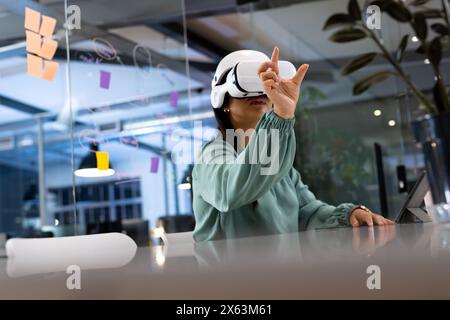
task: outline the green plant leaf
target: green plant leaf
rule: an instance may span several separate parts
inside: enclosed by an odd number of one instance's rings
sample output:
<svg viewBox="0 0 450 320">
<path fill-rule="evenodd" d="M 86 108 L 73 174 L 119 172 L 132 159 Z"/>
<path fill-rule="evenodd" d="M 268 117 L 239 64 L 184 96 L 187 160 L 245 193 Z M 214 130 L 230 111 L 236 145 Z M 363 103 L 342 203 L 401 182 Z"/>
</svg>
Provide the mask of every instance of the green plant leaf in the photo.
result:
<svg viewBox="0 0 450 320">
<path fill-rule="evenodd" d="M 423 42 L 427 38 L 428 32 L 428 26 L 426 20 L 426 19 L 423 13 L 416 13 L 415 15 L 414 13 L 412 25 L 416 34 L 417 37 Z"/>
<path fill-rule="evenodd" d="M 440 81 L 443 81 L 441 80 L 437 80 L 435 84 L 432 91 L 433 91 L 433 95 L 434 101 L 438 110 L 442 112 L 443 112 L 449 108 L 450 108 L 449 104 L 449 99 L 447 91 Z"/>
<path fill-rule="evenodd" d="M 366 33 L 363 30 L 355 28 L 349 28 L 351 29 L 346 29 L 340 30 L 331 35 L 329 39 L 330 40 L 334 42 L 341 43 L 349 42 L 358 40 L 362 39 L 366 37 Z"/>
<path fill-rule="evenodd" d="M 343 75 L 348 75 L 354 72 L 355 71 L 360 69 L 370 63 L 378 54 L 379 53 L 373 52 L 371 53 L 367 53 L 359 56 L 351 61 L 342 68 L 341 73 Z"/>
<path fill-rule="evenodd" d="M 382 71 L 370 75 L 365 77 L 361 79 L 356 82 L 353 88 L 353 95 L 359 95 L 366 91 L 367 90 L 372 86 L 380 82 L 384 81 L 394 74 L 392 71 Z"/>
<path fill-rule="evenodd" d="M 439 65 L 442 58 L 442 46 L 439 37 L 435 37 L 430 43 L 428 48 L 430 61 L 434 66 L 438 66 Z"/>
<path fill-rule="evenodd" d="M 389 6 L 392 1 L 393 0 L 375 0 L 370 3 L 370 5 L 377 5 L 380 9 L 382 11 L 386 11 L 387 7 Z"/>
<path fill-rule="evenodd" d="M 347 14 L 342 13 L 338 13 L 331 16 L 327 19 L 322 29 L 324 31 L 340 26 L 349 26 L 354 25 L 355 21 Z"/>
<path fill-rule="evenodd" d="M 397 2 L 391 1 L 387 7 L 386 8 L 387 13 L 394 19 L 400 22 L 407 22 L 411 21 L 412 17 L 412 15 L 408 8 L 401 4 Z"/>
<path fill-rule="evenodd" d="M 401 62 L 405 51 L 409 41 L 410 35 L 408 34 L 406 35 L 404 35 L 402 39 L 396 52 L 396 60 L 399 62 Z"/>
<path fill-rule="evenodd" d="M 449 30 L 444 24 L 440 23 L 435 23 L 431 25 L 432 30 L 441 35 L 448 35 L 450 33 Z"/>
<path fill-rule="evenodd" d="M 362 16 L 361 15 L 361 10 L 357 1 L 358 0 L 350 0 L 348 4 L 348 12 L 351 17 L 355 20 L 361 20 Z"/>
<path fill-rule="evenodd" d="M 413 6 L 420 6 L 425 4 L 431 1 L 429 0 L 415 0 L 409 3 L 409 4 Z"/>
</svg>

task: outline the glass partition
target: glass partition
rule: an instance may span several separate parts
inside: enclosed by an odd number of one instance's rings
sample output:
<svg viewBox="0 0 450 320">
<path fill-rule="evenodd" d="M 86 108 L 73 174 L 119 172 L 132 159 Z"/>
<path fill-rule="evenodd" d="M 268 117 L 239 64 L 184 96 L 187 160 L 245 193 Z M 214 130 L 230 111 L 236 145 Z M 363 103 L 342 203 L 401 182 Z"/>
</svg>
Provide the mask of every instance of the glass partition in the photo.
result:
<svg viewBox="0 0 450 320">
<path fill-rule="evenodd" d="M 322 31 L 323 24 L 331 14 L 346 10 L 347 1 L 335 0 L 318 1 L 202 2 L 179 0 L 105 0 L 93 1 L 69 0 L 65 1 L 1 1 L 0 11 L 0 233 L 25 236 L 57 236 L 115 231 L 128 232 L 144 244 L 149 242 L 149 231 L 161 225 L 170 232 L 191 231 L 195 223 L 192 213 L 190 175 L 194 157 L 201 146 L 216 135 L 216 125 L 210 102 L 210 83 L 217 64 L 226 54 L 238 49 L 256 49 L 270 55 L 275 44 L 280 48 L 281 58 L 298 65 L 309 62 L 310 68 L 302 89 L 302 95 L 296 118 L 297 156 L 294 164 L 317 197 L 332 204 L 350 201 L 364 204 L 391 217 L 395 215 L 423 165 L 423 160 L 411 134 L 410 123 L 418 114 L 415 102 L 399 81 L 391 79 L 359 96 L 352 95 L 352 87 L 360 77 L 387 66 L 380 60 L 350 76 L 340 75 L 340 68 L 357 55 L 375 49 L 367 40 L 343 45 L 329 41 L 330 31 Z M 423 88 L 424 63 L 411 53 L 418 44 L 411 43 L 405 56 L 405 67 Z M 404 31 L 387 18 L 390 33 L 381 34 L 390 51 L 394 51 Z M 34 39 L 45 48 L 38 52 L 33 47 Z M 38 59 L 41 68 L 32 68 Z M 26 8 L 31 10 L 27 21 Z M 406 180 L 399 179 L 405 172 Z"/>
<path fill-rule="evenodd" d="M 369 40 L 340 44 L 328 40 L 333 31 L 322 31 L 325 21 L 334 13 L 347 11 L 347 1 L 295 1 L 288 4 L 274 3 L 267 5 L 259 3 L 250 3 L 217 15 L 192 19 L 188 23 L 189 31 L 208 43 L 218 44 L 223 54 L 239 49 L 249 49 L 260 50 L 269 56 L 276 45 L 280 50 L 280 59 L 292 61 L 297 67 L 306 62 L 311 66 L 302 87 L 302 95 L 296 118 L 297 154 L 294 166 L 301 172 L 303 179 L 318 198 L 332 204 L 345 202 L 364 203 L 373 210 L 394 218 L 404 201 L 407 191 L 414 183 L 423 164 L 419 151 L 414 145 L 410 125 L 413 110 L 417 110 L 417 106 L 400 81 L 390 79 L 358 96 L 351 94 L 357 79 L 388 66 L 380 60 L 349 76 L 342 76 L 340 70 L 345 64 L 360 54 L 378 50 Z M 385 27 L 380 32 L 389 50 L 395 51 L 405 31 L 387 17 L 383 17 Z M 421 63 L 407 62 L 407 71 L 416 77 L 420 74 Z M 407 181 L 399 180 L 397 172 L 406 172 Z M 379 147 L 380 157 L 378 163 L 375 144 Z M 219 45 L 217 37 L 222 39 Z"/>
<path fill-rule="evenodd" d="M 193 129 L 194 122 L 210 118 L 209 98 L 202 91 L 211 78 L 207 73 L 188 63 L 212 63 L 211 59 L 201 52 L 189 47 L 186 42 L 184 1 L 133 1 L 127 4 L 122 1 L 69 1 L 37 3 L 26 1 L 1 7 L 2 41 L 0 68 L 0 159 L 1 167 L 0 232 L 15 235 L 31 236 L 50 235 L 59 236 L 114 231 L 144 234 L 142 243 L 148 243 L 148 232 L 159 224 L 173 225 L 172 217 L 180 217 L 181 228 L 192 229 L 193 223 L 189 178 L 194 152 L 209 138 L 202 131 Z M 40 75 L 31 74 L 27 56 L 37 38 L 43 44 L 55 45 L 56 49 L 47 47 L 31 53 L 41 64 Z M 103 172 L 86 177 L 84 169 L 98 169 L 99 157 L 107 156 L 108 176 Z M 46 72 L 46 66 L 53 66 L 54 74 L 50 77 Z M 179 28 L 176 33 L 169 33 L 170 25 Z M 180 223 L 175 223 L 174 231 L 179 231 Z"/>
<path fill-rule="evenodd" d="M 68 4 L 69 13 L 79 11 L 83 22 L 79 30 L 75 25 L 70 34 L 70 72 L 73 122 L 73 148 L 75 163 L 76 214 L 79 233 L 93 233 L 114 231 L 134 233 L 137 229 L 148 231 L 173 216 L 182 216 L 193 221 L 189 184 L 183 183 L 191 169 L 189 161 L 177 161 L 175 155 L 180 150 L 185 158 L 188 154 L 184 151 L 194 152 L 191 148 L 192 136 L 196 134 L 192 129 L 193 121 L 209 116 L 209 109 L 200 93 L 209 79 L 204 73 L 195 68 L 189 69 L 188 60 L 196 61 L 208 58 L 186 45 L 183 31 L 179 36 L 170 37 L 160 26 L 164 24 L 177 25 L 182 31 L 184 27 L 183 1 L 133 1 L 129 5 L 120 0 L 101 3 L 71 0 Z M 65 220 L 67 206 L 62 203 L 55 214 L 56 218 Z M 100 166 L 99 156 L 107 157 L 106 166 L 110 173 L 101 170 L 89 171 Z M 56 188 L 54 192 L 61 193 L 72 186 L 69 182 L 65 187 Z M 202 140 L 201 134 L 193 138 Z"/>
<path fill-rule="evenodd" d="M 58 200 L 51 189 L 63 180 L 68 180 L 67 186 L 71 187 L 71 154 L 67 151 L 71 144 L 70 133 L 68 129 L 68 123 L 61 112 L 66 101 L 66 68 L 67 62 L 65 57 L 63 20 L 64 4 L 60 2 L 47 6 L 33 1 L 3 1 L 0 6 L 0 105 L 0 233 L 6 233 L 8 237 L 46 237 L 54 234 L 45 227 L 56 227 L 59 223 L 52 213 Z M 73 205 L 73 199 L 70 192 L 65 195 L 67 205 Z M 58 168 L 57 180 L 53 168 Z"/>
</svg>

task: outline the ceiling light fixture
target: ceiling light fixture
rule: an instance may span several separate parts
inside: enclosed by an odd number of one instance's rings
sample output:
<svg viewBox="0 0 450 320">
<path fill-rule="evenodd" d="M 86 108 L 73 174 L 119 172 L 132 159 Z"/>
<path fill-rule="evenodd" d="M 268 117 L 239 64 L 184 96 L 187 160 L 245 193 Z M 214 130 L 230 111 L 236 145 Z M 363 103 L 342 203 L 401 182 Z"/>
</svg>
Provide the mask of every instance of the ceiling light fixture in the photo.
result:
<svg viewBox="0 0 450 320">
<path fill-rule="evenodd" d="M 115 174 L 114 170 L 110 168 L 109 163 L 109 156 L 107 152 L 99 152 L 98 144 L 92 143 L 90 147 L 90 151 L 82 160 L 78 169 L 74 173 L 77 177 L 89 178 L 106 177 L 111 176 Z"/>
</svg>

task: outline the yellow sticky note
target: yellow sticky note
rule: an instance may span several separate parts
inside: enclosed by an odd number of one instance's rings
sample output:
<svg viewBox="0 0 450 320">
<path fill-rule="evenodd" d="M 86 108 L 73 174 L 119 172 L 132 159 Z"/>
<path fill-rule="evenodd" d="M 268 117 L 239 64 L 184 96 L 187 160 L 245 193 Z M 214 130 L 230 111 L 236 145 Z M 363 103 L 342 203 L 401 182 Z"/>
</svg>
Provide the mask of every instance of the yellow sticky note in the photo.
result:
<svg viewBox="0 0 450 320">
<path fill-rule="evenodd" d="M 26 50 L 31 53 L 37 54 L 38 55 L 40 54 L 41 46 L 41 36 L 38 34 L 31 31 L 26 31 Z"/>
<path fill-rule="evenodd" d="M 40 76 L 42 72 L 42 59 L 39 57 L 31 54 L 27 54 L 27 71 L 29 75 L 34 76 Z"/>
<path fill-rule="evenodd" d="M 31 30 L 32 31 L 36 33 L 39 33 L 40 25 L 40 14 L 39 12 L 26 7 L 25 10 L 25 21 L 24 25 L 25 29 Z"/>
<path fill-rule="evenodd" d="M 51 60 L 53 57 L 56 51 L 58 45 L 57 41 L 53 40 L 49 38 L 44 38 L 44 39 L 40 52 L 40 56 L 45 59 Z"/>
<path fill-rule="evenodd" d="M 54 18 L 46 16 L 43 16 L 42 18 L 42 22 L 40 30 L 40 34 L 45 37 L 52 37 L 54 30 L 56 26 L 57 20 Z"/>
<path fill-rule="evenodd" d="M 109 157 L 108 152 L 96 152 L 97 164 L 97 169 L 100 170 L 108 170 L 109 168 Z"/>
<path fill-rule="evenodd" d="M 58 69 L 59 65 L 57 62 L 49 61 L 45 61 L 44 64 L 44 71 L 42 77 L 42 79 L 46 80 L 51 81 L 53 80 L 56 73 Z"/>
</svg>

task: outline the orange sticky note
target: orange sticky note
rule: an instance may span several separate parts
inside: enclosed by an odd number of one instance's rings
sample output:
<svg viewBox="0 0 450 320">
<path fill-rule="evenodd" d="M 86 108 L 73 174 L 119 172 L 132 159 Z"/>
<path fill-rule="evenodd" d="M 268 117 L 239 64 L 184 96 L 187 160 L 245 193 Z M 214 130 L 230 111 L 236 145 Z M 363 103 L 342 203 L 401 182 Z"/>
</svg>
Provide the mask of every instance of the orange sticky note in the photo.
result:
<svg viewBox="0 0 450 320">
<path fill-rule="evenodd" d="M 25 9 L 25 21 L 24 25 L 25 29 L 28 29 L 34 32 L 39 33 L 40 25 L 40 13 L 27 7 Z"/>
<path fill-rule="evenodd" d="M 26 50 L 31 53 L 37 54 L 38 55 L 40 54 L 41 46 L 41 36 L 38 34 L 30 31 L 26 31 Z"/>
<path fill-rule="evenodd" d="M 58 69 L 59 65 L 57 62 L 51 61 L 45 61 L 44 64 L 44 71 L 42 77 L 42 79 L 46 80 L 51 81 L 53 80 L 56 73 Z"/>
<path fill-rule="evenodd" d="M 109 157 L 108 152 L 96 152 L 97 165 L 97 169 L 100 170 L 108 170 L 109 168 Z"/>
<path fill-rule="evenodd" d="M 27 71 L 29 75 L 34 76 L 40 76 L 42 72 L 42 59 L 39 57 L 31 54 L 27 54 Z"/>
<path fill-rule="evenodd" d="M 40 34 L 45 37 L 52 37 L 54 30 L 56 26 L 57 20 L 54 18 L 46 16 L 43 16 L 42 18 L 42 22 L 40 30 Z"/>
<path fill-rule="evenodd" d="M 42 46 L 39 54 L 42 58 L 50 60 L 52 59 L 56 51 L 58 45 L 57 41 L 53 40 L 49 38 L 44 38 Z"/>
</svg>

